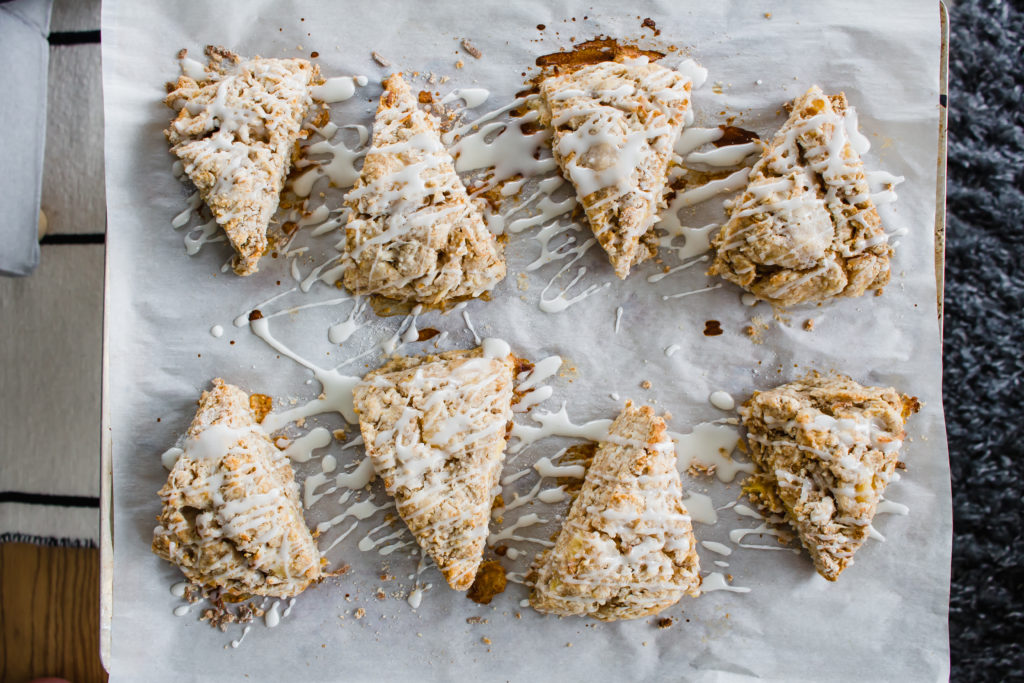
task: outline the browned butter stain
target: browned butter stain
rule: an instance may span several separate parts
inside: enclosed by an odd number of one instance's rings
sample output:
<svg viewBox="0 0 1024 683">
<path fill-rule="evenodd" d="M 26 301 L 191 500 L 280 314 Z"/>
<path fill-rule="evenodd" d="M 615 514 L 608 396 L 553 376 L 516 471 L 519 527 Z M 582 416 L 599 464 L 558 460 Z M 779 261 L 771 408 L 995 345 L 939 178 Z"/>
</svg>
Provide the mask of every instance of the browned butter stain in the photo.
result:
<svg viewBox="0 0 1024 683">
<path fill-rule="evenodd" d="M 705 326 L 705 328 L 703 332 L 704 336 L 717 336 L 723 334 L 723 330 L 721 327 L 720 321 L 716 320 L 707 320 Z"/>
<path fill-rule="evenodd" d="M 729 125 L 718 125 L 723 132 L 722 137 L 712 143 L 716 147 L 721 147 L 731 145 L 748 143 L 759 139 L 758 134 L 752 131 L 735 126 Z"/>
<path fill-rule="evenodd" d="M 643 50 L 636 46 L 627 44 L 620 44 L 616 39 L 607 37 L 598 37 L 574 45 L 572 50 L 557 52 L 539 56 L 536 60 L 536 65 L 543 68 L 552 67 L 577 67 L 625 58 L 633 58 L 645 56 L 652 61 L 665 57 L 664 53 L 652 50 Z"/>
<path fill-rule="evenodd" d="M 424 328 L 419 331 L 417 341 L 420 342 L 428 340 L 440 334 L 439 330 L 432 328 Z"/>
<path fill-rule="evenodd" d="M 660 36 L 661 32 L 656 26 L 656 22 L 652 19 L 648 17 L 643 19 L 641 26 L 641 28 L 648 28 L 653 32 L 655 36 Z"/>
<path fill-rule="evenodd" d="M 479 604 L 489 604 L 494 596 L 504 591 L 507 585 L 506 572 L 503 566 L 498 561 L 488 560 L 481 563 L 474 581 L 467 593 L 468 598 Z"/>
</svg>

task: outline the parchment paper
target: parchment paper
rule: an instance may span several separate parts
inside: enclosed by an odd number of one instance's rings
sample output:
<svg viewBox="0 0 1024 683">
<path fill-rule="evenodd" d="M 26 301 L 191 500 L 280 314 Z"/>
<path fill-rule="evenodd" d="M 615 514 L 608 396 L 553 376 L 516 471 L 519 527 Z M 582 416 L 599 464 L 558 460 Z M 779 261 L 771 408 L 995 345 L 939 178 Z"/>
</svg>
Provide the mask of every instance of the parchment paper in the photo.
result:
<svg viewBox="0 0 1024 683">
<path fill-rule="evenodd" d="M 108 220 L 107 354 L 114 482 L 113 680 L 640 680 L 936 680 L 948 677 L 947 617 L 951 523 L 949 476 L 942 408 L 933 242 L 937 137 L 939 25 L 935 2 L 657 2 L 644 9 L 612 2 L 372 3 L 339 4 L 270 2 L 173 3 L 112 0 L 102 9 Z M 509 239 L 509 275 L 488 302 L 474 301 L 466 308 L 481 336 L 501 336 L 528 359 L 560 354 L 575 371 L 555 380 L 549 411 L 565 401 L 574 422 L 615 416 L 627 396 L 671 412 L 674 431 L 726 416 L 707 403 L 710 391 L 725 390 L 740 399 L 814 369 L 843 371 L 863 382 L 894 386 L 921 399 L 925 408 L 910 420 L 903 456 L 908 472 L 886 494 L 911 508 L 908 516 L 880 515 L 874 524 L 889 540 L 868 542 L 836 585 L 817 578 L 805 554 L 736 549 L 725 570 L 750 593 L 712 592 L 667 610 L 680 622 L 662 631 L 650 620 L 612 624 L 541 616 L 519 605 L 527 590 L 515 584 L 484 608 L 447 589 L 435 569 L 422 576 L 434 585 L 416 612 L 403 599 L 374 600 L 383 558 L 356 550 L 357 532 L 329 555 L 354 567 L 349 575 L 320 584 L 298 598 L 293 613 L 273 630 L 257 623 L 237 650 L 227 646 L 241 628 L 223 634 L 171 610 L 181 602 L 167 590 L 181 575 L 148 551 L 164 472 L 158 457 L 186 427 L 200 392 L 215 375 L 254 391 L 308 400 L 320 391 L 309 373 L 230 320 L 293 283 L 285 259 L 265 259 L 258 275 L 244 280 L 219 269 L 230 254 L 225 244 L 209 245 L 190 259 L 170 222 L 184 207 L 188 190 L 173 177 L 163 131 L 172 113 L 161 103 L 164 82 L 177 78 L 176 51 L 185 46 L 198 58 L 204 44 L 222 44 L 247 55 L 306 56 L 315 49 L 325 76 L 366 74 L 371 84 L 332 110 L 334 122 L 369 125 L 384 70 L 370 60 L 374 49 L 405 70 L 451 75 L 446 87 L 485 87 L 492 92 L 482 112 L 509 103 L 537 56 L 601 34 L 653 45 L 677 44 L 709 70 L 708 83 L 694 94 L 698 125 L 715 125 L 736 114 L 736 124 L 769 134 L 783 122 L 782 104 L 815 83 L 846 94 L 859 111 L 861 129 L 873 143 L 865 163 L 905 177 L 890 228 L 903 226 L 886 294 L 795 310 L 786 325 L 773 321 L 758 345 L 741 331 L 756 313 L 771 319 L 766 306 L 746 308 L 733 286 L 666 302 L 661 296 L 709 285 L 699 266 L 650 284 L 653 263 L 558 315 L 539 312 L 536 298 L 557 265 L 529 275 L 525 291 L 517 286 L 517 272 L 538 253 L 528 232 Z M 274 333 L 307 357 L 326 364 L 367 348 L 399 325 L 402 317 L 380 319 L 341 349 L 328 343 L 325 330 L 348 311 L 323 306 L 275 319 Z M 444 349 L 473 345 L 460 314 L 428 313 L 418 323 L 451 332 Z M 728 543 L 728 530 L 757 525 L 723 509 L 716 525 L 695 524 L 697 538 Z M 684 488 L 709 493 L 719 507 L 739 496 L 739 485 L 684 477 Z M 583 259 L 589 283 L 611 279 L 605 256 L 595 248 Z M 514 472 L 562 445 L 555 439 L 538 442 L 505 469 Z M 396 552 L 390 568 L 406 588 L 416 561 Z M 339 291 L 320 284 L 292 305 L 338 297 Z M 720 320 L 724 335 L 707 338 L 701 333 L 706 319 Z M 477 61 L 458 47 L 467 37 L 484 53 Z M 684 224 L 722 209 L 718 196 Z M 331 448 L 343 467 L 363 454 Z M 660 36 L 640 27 L 644 17 L 655 19 Z M 702 551 L 702 569 L 724 558 Z M 358 374 L 380 361 L 371 357 L 350 370 Z M 427 352 L 433 345 L 412 343 L 403 352 Z M 623 306 L 621 330 L 614 332 L 615 309 Z M 227 330 L 221 339 L 209 334 L 216 323 Z M 367 617 L 356 621 L 351 610 L 363 606 Z M 806 318 L 816 319 L 813 333 L 801 328 Z"/>
</svg>

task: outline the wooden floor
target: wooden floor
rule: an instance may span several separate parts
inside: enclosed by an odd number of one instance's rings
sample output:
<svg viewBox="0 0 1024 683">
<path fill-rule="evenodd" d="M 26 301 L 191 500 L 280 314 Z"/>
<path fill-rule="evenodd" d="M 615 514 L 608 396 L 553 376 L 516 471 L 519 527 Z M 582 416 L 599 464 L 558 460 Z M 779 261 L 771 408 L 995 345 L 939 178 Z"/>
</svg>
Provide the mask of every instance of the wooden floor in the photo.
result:
<svg viewBox="0 0 1024 683">
<path fill-rule="evenodd" d="M 20 683 L 47 676 L 62 677 L 74 683 L 88 683 L 107 680 L 99 659 L 99 550 L 93 549 L 43 547 L 24 543 L 0 543 L 0 680 L 6 683 Z"/>
</svg>

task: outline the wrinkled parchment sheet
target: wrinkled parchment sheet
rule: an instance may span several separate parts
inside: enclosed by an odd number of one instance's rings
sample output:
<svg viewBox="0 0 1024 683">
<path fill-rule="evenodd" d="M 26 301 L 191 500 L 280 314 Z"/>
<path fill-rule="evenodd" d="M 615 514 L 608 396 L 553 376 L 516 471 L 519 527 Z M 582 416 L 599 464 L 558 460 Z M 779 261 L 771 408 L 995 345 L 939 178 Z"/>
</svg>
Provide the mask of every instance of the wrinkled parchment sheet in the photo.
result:
<svg viewBox="0 0 1024 683">
<path fill-rule="evenodd" d="M 641 8 L 613 2 L 339 3 L 242 2 L 192 3 L 111 0 L 103 9 L 108 235 L 107 338 L 114 502 L 113 680 L 553 680 L 938 680 L 948 673 L 947 613 L 951 525 L 949 474 L 942 409 L 934 263 L 939 31 L 935 2 L 656 2 Z M 602 34 L 655 47 L 675 44 L 709 70 L 708 82 L 693 95 L 698 125 L 713 126 L 734 115 L 736 124 L 769 136 L 785 120 L 781 105 L 816 82 L 828 92 L 845 91 L 872 146 L 865 164 L 906 178 L 885 214 L 889 230 L 902 229 L 886 294 L 796 309 L 780 323 L 765 304 L 750 309 L 733 286 L 668 301 L 662 296 L 712 285 L 699 265 L 650 284 L 656 264 L 644 264 L 625 282 L 615 281 L 602 252 L 593 248 L 578 265 L 589 270 L 577 288 L 612 281 L 605 289 L 557 315 L 540 312 L 537 298 L 559 264 L 517 277 L 539 248 L 530 231 L 509 237 L 509 275 L 488 301 L 472 301 L 465 309 L 480 335 L 501 337 L 527 359 L 561 354 L 571 370 L 552 380 L 555 395 L 539 408 L 556 411 L 564 400 L 573 422 L 614 417 L 627 397 L 671 412 L 670 429 L 685 434 L 697 424 L 730 416 L 708 404 L 709 392 L 724 389 L 738 400 L 814 369 L 843 371 L 866 383 L 892 385 L 923 400 L 924 408 L 910 420 L 902 456 L 908 468 L 886 497 L 909 506 L 909 516 L 878 515 L 875 525 L 887 541 L 869 540 L 836 585 L 817 577 L 806 554 L 736 548 L 727 559 L 701 549 L 703 571 L 720 559 L 743 593 L 718 591 L 682 601 L 662 614 L 679 620 L 662 630 L 651 619 L 612 624 L 540 615 L 519 604 L 527 590 L 516 583 L 485 608 L 448 589 L 432 567 L 421 577 L 432 586 L 415 612 L 404 599 L 374 599 L 376 588 L 409 590 L 416 562 L 405 550 L 386 558 L 355 546 L 384 513 L 369 520 L 327 556 L 353 570 L 306 591 L 276 629 L 257 622 L 238 648 L 229 647 L 242 627 L 222 633 L 171 611 L 182 602 L 168 591 L 181 575 L 148 550 L 165 472 L 159 457 L 187 426 L 200 391 L 217 375 L 250 390 L 307 401 L 321 390 L 310 373 L 231 320 L 294 283 L 288 260 L 265 258 L 258 275 L 245 279 L 220 271 L 230 253 L 226 243 L 209 244 L 190 259 L 170 221 L 184 208 L 189 189 L 173 177 L 163 130 L 173 113 L 163 105 L 164 83 L 178 77 L 177 51 L 185 46 L 198 59 L 205 44 L 221 44 L 246 55 L 309 57 L 315 49 L 325 76 L 366 75 L 370 84 L 331 110 L 335 123 L 370 125 L 385 70 L 370 59 L 375 50 L 402 70 L 451 76 L 432 91 L 481 86 L 491 92 L 481 114 L 509 103 L 538 56 Z M 272 332 L 304 357 L 325 365 L 369 348 L 399 327 L 402 316 L 375 319 L 340 349 L 325 334 L 349 309 L 325 306 L 273 319 Z M 429 312 L 417 324 L 449 331 L 443 349 L 474 345 L 461 313 Z M 717 524 L 694 524 L 698 539 L 727 543 L 730 529 L 756 527 L 757 521 L 721 509 Z M 683 475 L 684 489 L 710 495 L 720 508 L 740 496 L 739 484 Z M 505 475 L 525 467 L 572 441 L 540 440 L 506 466 Z M 681 217 L 686 225 L 701 225 L 721 217 L 721 194 Z M 287 307 L 341 296 L 335 288 L 318 283 L 308 294 L 287 299 Z M 756 314 L 770 323 L 759 344 L 742 332 Z M 535 509 L 553 524 L 527 535 L 547 537 L 565 503 Z M 332 445 L 340 470 L 363 455 Z M 306 515 L 313 525 L 337 510 L 322 502 Z M 307 241 L 319 257 L 338 235 Z M 705 320 L 720 320 L 724 335 L 704 337 Z M 381 362 L 371 355 L 348 370 L 358 375 Z M 458 46 L 466 37 L 483 53 L 477 60 Z M 428 342 L 403 346 L 403 354 L 434 351 Z M 527 556 L 513 565 L 518 572 L 539 547 L 520 543 Z M 314 462 L 296 468 L 300 479 L 320 469 Z M 744 542 L 776 545 L 772 537 L 748 536 Z M 342 426 L 335 414 L 310 423 Z M 396 580 L 378 578 L 385 561 Z M 327 202 L 338 207 L 341 193 L 331 189 Z M 614 331 L 615 310 L 623 307 L 620 330 Z M 661 36 L 640 25 L 650 16 Z M 303 275 L 319 260 L 301 260 Z"/>
</svg>

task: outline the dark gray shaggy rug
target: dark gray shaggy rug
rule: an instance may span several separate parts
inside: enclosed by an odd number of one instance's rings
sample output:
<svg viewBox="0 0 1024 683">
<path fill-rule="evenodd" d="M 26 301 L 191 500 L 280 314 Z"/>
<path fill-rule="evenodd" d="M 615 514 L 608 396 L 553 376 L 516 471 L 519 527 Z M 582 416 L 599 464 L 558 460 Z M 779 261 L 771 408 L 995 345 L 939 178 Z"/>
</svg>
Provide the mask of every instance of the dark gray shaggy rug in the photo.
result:
<svg viewBox="0 0 1024 683">
<path fill-rule="evenodd" d="M 1024 1 L 954 0 L 951 9 L 951 54 L 950 59 L 947 277 L 945 289 L 944 400 L 948 430 L 954 497 L 954 535 L 950 619 L 953 681 L 1024 681 L 1024 392 L 1024 107 Z"/>
</svg>

